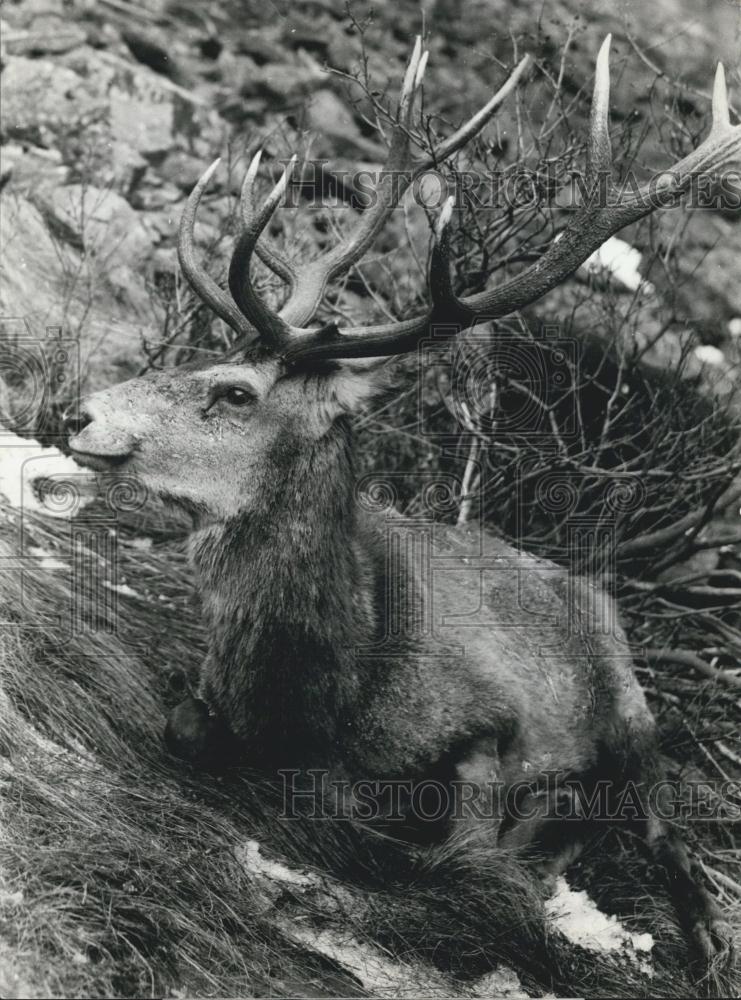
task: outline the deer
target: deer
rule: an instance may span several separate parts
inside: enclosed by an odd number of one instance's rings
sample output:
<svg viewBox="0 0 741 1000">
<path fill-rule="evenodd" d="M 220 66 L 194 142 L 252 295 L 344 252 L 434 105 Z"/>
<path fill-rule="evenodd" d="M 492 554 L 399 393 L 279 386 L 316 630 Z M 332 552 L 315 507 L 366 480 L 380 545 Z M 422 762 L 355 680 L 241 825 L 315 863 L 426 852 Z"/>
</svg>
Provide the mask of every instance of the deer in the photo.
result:
<svg viewBox="0 0 741 1000">
<path fill-rule="evenodd" d="M 70 454 L 84 467 L 136 476 L 150 493 L 192 516 L 190 554 L 209 638 L 197 693 L 171 710 L 164 739 L 171 752 L 193 763 L 205 763 L 218 753 L 268 772 L 322 768 L 339 782 L 435 778 L 476 791 L 478 804 L 491 804 L 494 790 L 533 789 L 532 776 L 553 770 L 588 782 L 608 774 L 616 791 L 632 782 L 644 807 L 639 824 L 648 849 L 662 867 L 687 932 L 706 961 L 728 960 L 733 936 L 689 852 L 661 809 L 649 808 L 649 792 L 665 784 L 656 728 L 611 598 L 588 581 L 572 579 L 567 570 L 515 548 L 492 532 L 449 526 L 436 535 L 431 559 L 419 559 L 418 527 L 393 510 L 375 508 L 357 492 L 352 417 L 393 387 L 392 360 L 410 354 L 433 335 L 442 345 L 476 325 L 516 313 L 568 278 L 608 237 L 660 207 L 675 205 L 697 175 L 721 170 L 741 157 L 741 126 L 731 124 L 723 66 L 718 64 L 712 99 L 712 125 L 707 138 L 659 179 L 616 198 L 587 195 L 540 257 L 503 283 L 464 297 L 454 293 L 449 244 L 454 201 L 448 198 L 436 221 L 428 269 L 429 307 L 419 316 L 355 327 L 313 321 L 329 286 L 362 259 L 410 184 L 471 142 L 527 75 L 532 59 L 525 55 L 490 101 L 426 156 L 412 150 L 412 114 L 428 60 L 418 37 L 405 73 L 384 163 L 371 201 L 336 245 L 298 267 L 264 234 L 290 182 L 295 155 L 261 205 L 255 193 L 261 150 L 249 164 L 240 195 L 241 230 L 230 258 L 227 292 L 198 261 L 193 234 L 197 208 L 220 160 L 203 172 L 184 208 L 177 244 L 182 271 L 197 295 L 237 334 L 236 347 L 217 360 L 153 371 L 88 396 L 66 420 Z M 520 852 L 549 843 L 555 808 L 534 790 L 517 816 L 479 809 L 441 818 L 437 835 Z M 586 188 L 613 194 L 609 109 L 609 35 L 597 56 L 586 147 Z M 288 288 L 282 308 L 269 308 L 250 277 L 255 254 Z M 568 834 L 541 862 L 544 879 L 564 869 L 577 855 L 585 840 L 571 823 Z M 400 627 L 399 615 L 430 626 Z"/>
</svg>

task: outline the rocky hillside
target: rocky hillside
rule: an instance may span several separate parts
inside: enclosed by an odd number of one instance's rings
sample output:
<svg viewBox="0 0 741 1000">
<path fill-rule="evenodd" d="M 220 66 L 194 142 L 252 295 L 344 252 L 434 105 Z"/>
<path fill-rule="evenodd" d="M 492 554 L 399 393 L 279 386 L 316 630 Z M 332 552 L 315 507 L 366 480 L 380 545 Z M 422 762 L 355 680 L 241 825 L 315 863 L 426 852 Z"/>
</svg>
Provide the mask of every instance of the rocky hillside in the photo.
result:
<svg viewBox="0 0 741 1000">
<path fill-rule="evenodd" d="M 535 17 L 530 4 L 449 0 L 416 4 L 375 3 L 350 5 L 354 24 L 341 2 L 183 4 L 159 0 L 27 0 L 5 3 L 2 12 L 2 233 L 3 253 L 0 314 L 25 319 L 32 337 L 53 326 L 79 339 L 85 382 L 94 386 L 138 370 L 159 342 L 178 338 L 177 326 L 186 327 L 174 247 L 184 198 L 205 166 L 218 154 L 227 159 L 200 217 L 197 236 L 216 273 L 247 156 L 263 144 L 268 152 L 266 173 L 294 150 L 329 162 L 335 171 L 379 165 L 384 146 L 369 123 L 367 98 L 347 79 L 362 65 L 358 25 L 364 23 L 370 79 L 377 93 L 396 85 L 415 33 L 426 32 L 431 53 L 425 95 L 425 109 L 454 124 L 482 104 L 501 81 L 516 52 L 531 51 L 539 67 L 524 99 L 532 120 L 543 120 L 551 99 L 545 80 L 559 78 L 567 101 L 588 87 L 598 43 L 609 29 L 617 34 L 613 59 L 614 121 L 648 135 L 640 148 L 641 166 L 663 166 L 697 140 L 707 122 L 707 94 L 716 57 L 725 57 L 732 83 L 738 79 L 739 10 L 732 4 L 664 0 L 645 10 L 628 5 L 546 2 Z M 732 276 L 741 250 L 738 214 L 696 212 L 678 264 L 679 307 L 702 341 L 735 355 L 732 342 L 741 314 L 741 283 Z M 407 250 L 404 226 L 398 226 L 381 247 L 390 257 L 379 291 L 403 309 L 423 282 Z M 312 212 L 284 212 L 280 236 L 295 256 L 311 255 L 326 236 L 326 221 Z M 503 144 L 505 160 L 516 155 L 506 139 L 515 129 L 514 104 L 489 129 L 489 140 Z M 651 239 L 668 254 L 677 238 L 678 213 L 666 213 Z M 578 137 L 585 104 L 569 104 L 570 126 Z M 419 250 L 426 252 L 426 225 L 417 226 Z M 350 304 L 368 313 L 368 298 Z M 646 234 L 637 236 L 638 249 L 646 249 Z M 342 221 L 341 203 L 330 222 Z"/>
</svg>

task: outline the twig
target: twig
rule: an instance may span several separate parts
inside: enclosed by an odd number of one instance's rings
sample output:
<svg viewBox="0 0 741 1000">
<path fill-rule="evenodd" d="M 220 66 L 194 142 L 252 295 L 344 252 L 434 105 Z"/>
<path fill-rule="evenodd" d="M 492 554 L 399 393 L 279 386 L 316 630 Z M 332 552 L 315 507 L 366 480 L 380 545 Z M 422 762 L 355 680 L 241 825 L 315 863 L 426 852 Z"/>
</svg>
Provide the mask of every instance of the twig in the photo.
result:
<svg viewBox="0 0 741 1000">
<path fill-rule="evenodd" d="M 699 863 L 706 875 L 713 880 L 735 895 L 741 897 L 741 884 L 729 876 L 720 871 L 716 868 L 708 865 L 700 859 Z"/>
<path fill-rule="evenodd" d="M 683 650 L 657 649 L 648 648 L 645 652 L 645 658 L 654 663 L 664 662 L 675 663 L 688 667 L 719 683 L 725 684 L 741 690 L 741 678 L 728 671 L 714 667 L 691 651 Z"/>
<path fill-rule="evenodd" d="M 741 756 L 732 751 L 720 740 L 715 740 L 715 746 L 720 753 L 740 767 L 741 767 Z"/>
<path fill-rule="evenodd" d="M 478 457 L 482 446 L 478 435 L 472 435 L 467 463 L 465 469 L 462 483 L 461 502 L 457 524 L 462 525 L 468 522 L 473 498 L 479 486 L 480 472 L 478 465 Z"/>
<path fill-rule="evenodd" d="M 651 71 L 658 78 L 665 79 L 670 85 L 678 90 L 683 90 L 707 101 L 711 101 L 711 94 L 693 87 L 688 84 L 678 82 L 672 78 L 647 56 L 645 51 L 638 44 L 629 32 L 626 29 L 625 34 L 630 45 L 641 60 Z M 736 117 L 741 117 L 733 104 L 729 101 L 728 105 L 730 109 Z M 662 42 L 652 47 L 658 47 Z"/>
<path fill-rule="evenodd" d="M 634 556 L 647 550 L 660 549 L 684 533 L 694 528 L 697 523 L 706 516 L 706 506 L 701 510 L 696 510 L 691 512 L 665 528 L 621 542 L 618 553 L 620 557 Z M 741 485 L 735 481 L 715 503 L 715 509 L 721 511 L 741 497 Z"/>
</svg>

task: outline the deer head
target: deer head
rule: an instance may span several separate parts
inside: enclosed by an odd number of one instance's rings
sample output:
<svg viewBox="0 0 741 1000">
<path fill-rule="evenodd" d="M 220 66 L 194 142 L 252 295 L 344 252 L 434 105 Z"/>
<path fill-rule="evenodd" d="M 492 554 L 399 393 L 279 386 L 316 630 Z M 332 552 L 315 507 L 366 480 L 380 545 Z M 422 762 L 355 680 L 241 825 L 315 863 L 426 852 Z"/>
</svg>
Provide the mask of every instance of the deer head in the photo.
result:
<svg viewBox="0 0 741 1000">
<path fill-rule="evenodd" d="M 344 329 L 335 324 L 311 325 L 329 282 L 347 273 L 364 255 L 402 195 L 415 179 L 459 150 L 481 130 L 528 71 L 530 60 L 526 56 L 491 100 L 428 156 L 414 157 L 411 148 L 412 112 L 427 60 L 418 38 L 404 78 L 385 166 L 379 176 L 371 205 L 339 244 L 298 269 L 261 237 L 289 182 L 295 157 L 262 206 L 256 205 L 253 191 L 260 160 L 259 151 L 247 171 L 241 195 L 242 231 L 231 258 L 228 295 L 196 261 L 193 234 L 197 207 L 219 160 L 206 170 L 189 197 L 180 228 L 179 256 L 183 272 L 198 295 L 240 336 L 239 347 L 221 362 L 149 374 L 91 396 L 69 425 L 71 453 L 83 464 L 105 470 L 117 468 L 136 474 L 151 491 L 219 521 L 259 505 L 267 484 L 281 478 L 288 462 L 303 464 L 308 475 L 323 467 L 316 455 L 343 450 L 344 418 L 385 385 L 384 360 L 413 350 L 437 328 L 449 335 L 522 309 L 572 274 L 610 235 L 659 207 L 674 204 L 698 173 L 715 172 L 741 158 L 741 126 L 730 124 L 723 68 L 718 65 L 713 96 L 713 124 L 707 140 L 662 176 L 660 185 L 646 184 L 619 198 L 612 182 L 608 111 L 609 97 L 609 35 L 597 58 L 587 151 L 586 177 L 589 193 L 566 227 L 537 261 L 504 284 L 464 298 L 454 295 L 450 274 L 448 233 L 455 203 L 449 198 L 439 216 L 429 268 L 430 305 L 425 313 L 398 322 Z M 252 285 L 249 268 L 254 253 L 290 287 L 281 311 L 269 310 Z"/>
</svg>

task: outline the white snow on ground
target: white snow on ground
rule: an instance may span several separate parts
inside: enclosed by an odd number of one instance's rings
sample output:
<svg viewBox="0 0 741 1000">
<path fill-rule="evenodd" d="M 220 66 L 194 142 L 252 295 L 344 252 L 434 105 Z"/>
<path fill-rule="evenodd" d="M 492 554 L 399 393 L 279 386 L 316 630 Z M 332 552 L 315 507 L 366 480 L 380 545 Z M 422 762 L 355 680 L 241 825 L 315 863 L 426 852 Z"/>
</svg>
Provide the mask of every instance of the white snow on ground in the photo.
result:
<svg viewBox="0 0 741 1000">
<path fill-rule="evenodd" d="M 331 959 L 355 977 L 368 992 L 382 998 L 400 998 L 437 997 L 441 999 L 495 997 L 510 1000 L 528 1000 L 514 970 L 501 966 L 477 981 L 467 984 L 456 983 L 431 966 L 419 961 L 403 961 L 396 959 L 379 947 L 360 941 L 349 932 L 321 921 L 316 924 L 302 914 L 296 919 L 284 902 L 274 912 L 275 922 L 287 936 L 306 947 Z M 324 882 L 319 876 L 308 871 L 295 870 L 280 862 L 266 857 L 257 841 L 249 839 L 236 849 L 236 857 L 263 895 L 267 906 L 271 908 L 284 890 L 292 889 L 299 894 L 310 893 L 315 912 L 330 914 L 336 924 L 337 913 L 358 903 L 338 885 Z"/>
<path fill-rule="evenodd" d="M 455 983 L 424 962 L 397 960 L 377 946 L 357 940 L 351 933 L 330 924 L 292 917 L 289 906 L 282 905 L 275 909 L 275 920 L 284 932 L 300 943 L 332 959 L 357 978 L 368 991 L 383 998 L 420 996 L 458 998 L 497 997 L 525 1000 L 526 995 L 515 972 L 503 965 L 477 980 L 467 984 Z M 651 953 L 654 943 L 652 935 L 635 933 L 627 929 L 616 916 L 603 913 L 585 891 L 571 889 L 564 877 L 558 877 L 553 897 L 546 904 L 546 912 L 555 930 L 559 931 L 572 943 L 594 952 L 610 953 L 636 966 L 645 975 L 652 977 Z M 265 856 L 258 841 L 248 840 L 237 848 L 236 856 L 263 895 L 267 909 L 272 909 L 284 890 L 291 888 L 299 894 L 310 893 L 318 915 L 324 911 L 335 918 L 343 907 L 357 905 L 350 895 L 346 899 L 340 886 L 326 883 L 312 872 L 297 870 Z"/>
<path fill-rule="evenodd" d="M 571 888 L 563 876 L 557 878 L 555 894 L 546 902 L 546 911 L 556 927 L 570 941 L 592 951 L 605 952 L 620 951 L 639 965 L 644 972 L 650 972 L 650 955 L 654 942 L 652 935 L 648 933 L 640 934 L 627 930 L 616 916 L 603 913 L 585 891 L 578 891 Z"/>
<path fill-rule="evenodd" d="M 307 887 L 317 885 L 317 879 L 310 874 L 292 869 L 280 862 L 271 860 L 262 854 L 260 843 L 250 838 L 237 851 L 238 860 L 247 870 L 256 875 L 264 877 L 273 881 L 287 883 L 294 885 Z"/>
<path fill-rule="evenodd" d="M 53 447 L 45 448 L 34 440 L 19 437 L 0 426 L 0 491 L 15 508 L 28 511 L 39 512 L 58 517 L 69 517 L 75 510 L 91 501 L 95 492 L 95 475 L 82 470 L 74 461 Z M 50 493 L 42 498 L 34 487 L 34 483 L 40 480 L 49 480 L 61 490 L 61 496 Z M 68 489 L 63 484 L 70 484 Z"/>
<path fill-rule="evenodd" d="M 649 294 L 655 290 L 653 285 L 644 279 L 639 270 L 642 257 L 642 253 L 626 242 L 613 236 L 604 243 L 585 261 L 580 270 L 589 273 L 605 271 L 631 291 L 640 289 Z"/>
<path fill-rule="evenodd" d="M 430 967 L 395 960 L 377 948 L 359 941 L 350 935 L 327 929 L 319 930 L 294 923 L 283 927 L 294 939 L 336 962 L 358 979 L 366 990 L 376 996 L 386 998 L 407 997 L 413 1000 L 423 996 L 444 998 L 465 995 L 452 993 L 450 982 Z M 525 998 L 526 994 L 520 992 L 519 996 Z"/>
<path fill-rule="evenodd" d="M 699 345 L 693 349 L 695 357 L 700 361 L 707 364 L 716 365 L 721 365 L 725 363 L 726 359 L 724 353 L 719 349 L 711 345 Z"/>
</svg>

